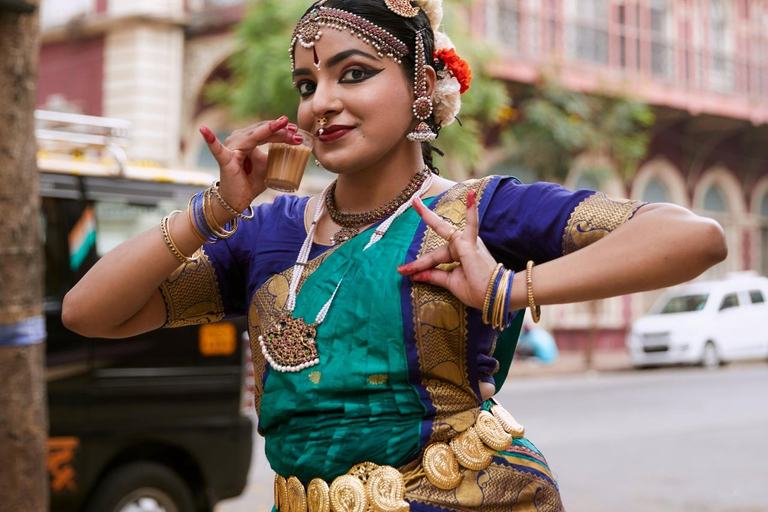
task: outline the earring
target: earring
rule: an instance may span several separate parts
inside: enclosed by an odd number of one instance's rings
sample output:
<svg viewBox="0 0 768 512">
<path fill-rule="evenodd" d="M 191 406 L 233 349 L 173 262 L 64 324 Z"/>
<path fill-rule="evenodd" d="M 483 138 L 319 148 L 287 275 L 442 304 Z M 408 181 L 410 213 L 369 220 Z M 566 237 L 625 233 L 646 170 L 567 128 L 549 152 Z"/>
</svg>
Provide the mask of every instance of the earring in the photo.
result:
<svg viewBox="0 0 768 512">
<path fill-rule="evenodd" d="M 435 140 L 437 136 L 431 129 L 425 120 L 429 118 L 433 111 L 433 104 L 427 93 L 427 87 L 426 64 L 424 54 L 425 52 L 423 38 L 420 30 L 416 35 L 415 75 L 414 80 L 414 91 L 416 98 L 413 104 L 412 108 L 414 116 L 420 121 L 414 130 L 407 135 L 408 140 L 418 142 L 430 142 Z"/>
</svg>

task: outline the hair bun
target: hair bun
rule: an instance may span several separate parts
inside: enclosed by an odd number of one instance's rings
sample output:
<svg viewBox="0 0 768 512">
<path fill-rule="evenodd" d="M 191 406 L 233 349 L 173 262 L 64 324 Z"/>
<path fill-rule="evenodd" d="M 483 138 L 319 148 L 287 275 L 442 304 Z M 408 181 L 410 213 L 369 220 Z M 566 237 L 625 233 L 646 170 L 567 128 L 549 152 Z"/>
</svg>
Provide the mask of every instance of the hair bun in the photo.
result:
<svg viewBox="0 0 768 512">
<path fill-rule="evenodd" d="M 427 16 L 430 22 L 433 32 L 437 32 L 443 18 L 443 9 L 442 0 L 415 0 L 416 4 L 420 6 Z"/>
</svg>

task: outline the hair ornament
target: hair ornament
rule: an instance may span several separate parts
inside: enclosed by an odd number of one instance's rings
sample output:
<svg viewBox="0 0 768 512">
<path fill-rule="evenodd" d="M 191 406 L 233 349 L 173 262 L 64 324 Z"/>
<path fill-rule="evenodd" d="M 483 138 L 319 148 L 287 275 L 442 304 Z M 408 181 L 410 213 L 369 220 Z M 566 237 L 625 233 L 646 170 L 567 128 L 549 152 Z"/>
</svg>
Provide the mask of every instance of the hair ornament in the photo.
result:
<svg viewBox="0 0 768 512">
<path fill-rule="evenodd" d="M 400 16 L 407 18 L 411 18 L 417 16 L 420 11 L 419 7 L 413 7 L 410 0 L 385 0 L 387 7 L 392 11 Z"/>
<path fill-rule="evenodd" d="M 293 33 L 289 49 L 291 57 L 291 68 L 295 69 L 294 49 L 297 42 L 304 48 L 313 48 L 315 44 L 322 36 L 324 27 L 342 31 L 348 31 L 376 49 L 379 57 L 387 56 L 392 58 L 399 64 L 404 56 L 409 53 L 407 45 L 385 30 L 359 16 L 344 10 L 321 6 L 326 2 L 321 2 L 301 19 L 296 26 Z"/>
<path fill-rule="evenodd" d="M 435 35 L 435 51 L 433 56 L 435 61 L 442 60 L 445 65 L 443 69 L 437 72 L 437 80 L 433 94 L 435 123 L 442 127 L 449 125 L 455 120 L 461 106 L 460 95 L 468 89 L 471 81 L 471 71 L 467 63 L 456 54 L 454 45 L 450 38 L 443 32 L 437 31 Z"/>
<path fill-rule="evenodd" d="M 432 29 L 435 33 L 442 22 L 443 16 L 443 4 L 442 0 L 415 0 L 415 3 L 417 3 L 425 13 L 429 20 Z"/>
<path fill-rule="evenodd" d="M 462 94 L 469 89 L 472 78 L 471 70 L 467 62 L 460 58 L 456 53 L 454 48 L 436 50 L 435 57 L 441 59 L 444 63 L 450 75 L 456 79 L 460 85 L 460 94 Z"/>
</svg>

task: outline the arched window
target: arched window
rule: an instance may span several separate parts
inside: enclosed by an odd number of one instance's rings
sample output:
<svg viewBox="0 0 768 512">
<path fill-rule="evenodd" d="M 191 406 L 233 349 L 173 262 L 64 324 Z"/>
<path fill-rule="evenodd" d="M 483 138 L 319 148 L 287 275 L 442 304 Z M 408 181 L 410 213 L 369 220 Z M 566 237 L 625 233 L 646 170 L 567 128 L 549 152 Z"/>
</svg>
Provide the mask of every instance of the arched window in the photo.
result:
<svg viewBox="0 0 768 512">
<path fill-rule="evenodd" d="M 670 202 L 670 195 L 667 186 L 662 181 L 657 178 L 652 178 L 647 184 L 642 195 L 642 200 L 649 203 Z"/>
<path fill-rule="evenodd" d="M 712 184 L 706 192 L 704 197 L 703 208 L 710 212 L 722 213 L 724 214 L 728 213 L 728 204 L 725 198 L 725 196 L 720 186 Z"/>
</svg>

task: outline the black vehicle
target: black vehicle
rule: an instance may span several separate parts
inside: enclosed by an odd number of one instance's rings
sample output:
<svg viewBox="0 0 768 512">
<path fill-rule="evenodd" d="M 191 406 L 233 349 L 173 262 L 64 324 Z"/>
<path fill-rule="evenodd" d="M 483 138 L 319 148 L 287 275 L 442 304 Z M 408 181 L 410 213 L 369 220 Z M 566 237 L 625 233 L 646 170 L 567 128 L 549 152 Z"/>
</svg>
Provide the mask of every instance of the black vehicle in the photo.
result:
<svg viewBox="0 0 768 512">
<path fill-rule="evenodd" d="M 245 486 L 252 455 L 253 422 L 248 411 L 253 409 L 246 383 L 250 352 L 241 342 L 245 320 L 154 331 L 128 339 L 114 340 L 85 338 L 68 330 L 61 323 L 61 305 L 63 296 L 107 250 L 133 235 L 157 224 L 162 216 L 174 209 L 183 209 L 189 197 L 209 183 L 187 179 L 185 183 L 150 169 L 135 169 L 133 179 L 125 168 L 119 178 L 73 159 L 61 165 L 41 162 L 41 191 L 46 264 L 45 285 L 47 328 L 47 373 L 50 419 L 48 466 L 51 478 L 51 512 L 196 512 L 211 511 L 218 500 L 239 495 Z"/>
</svg>

